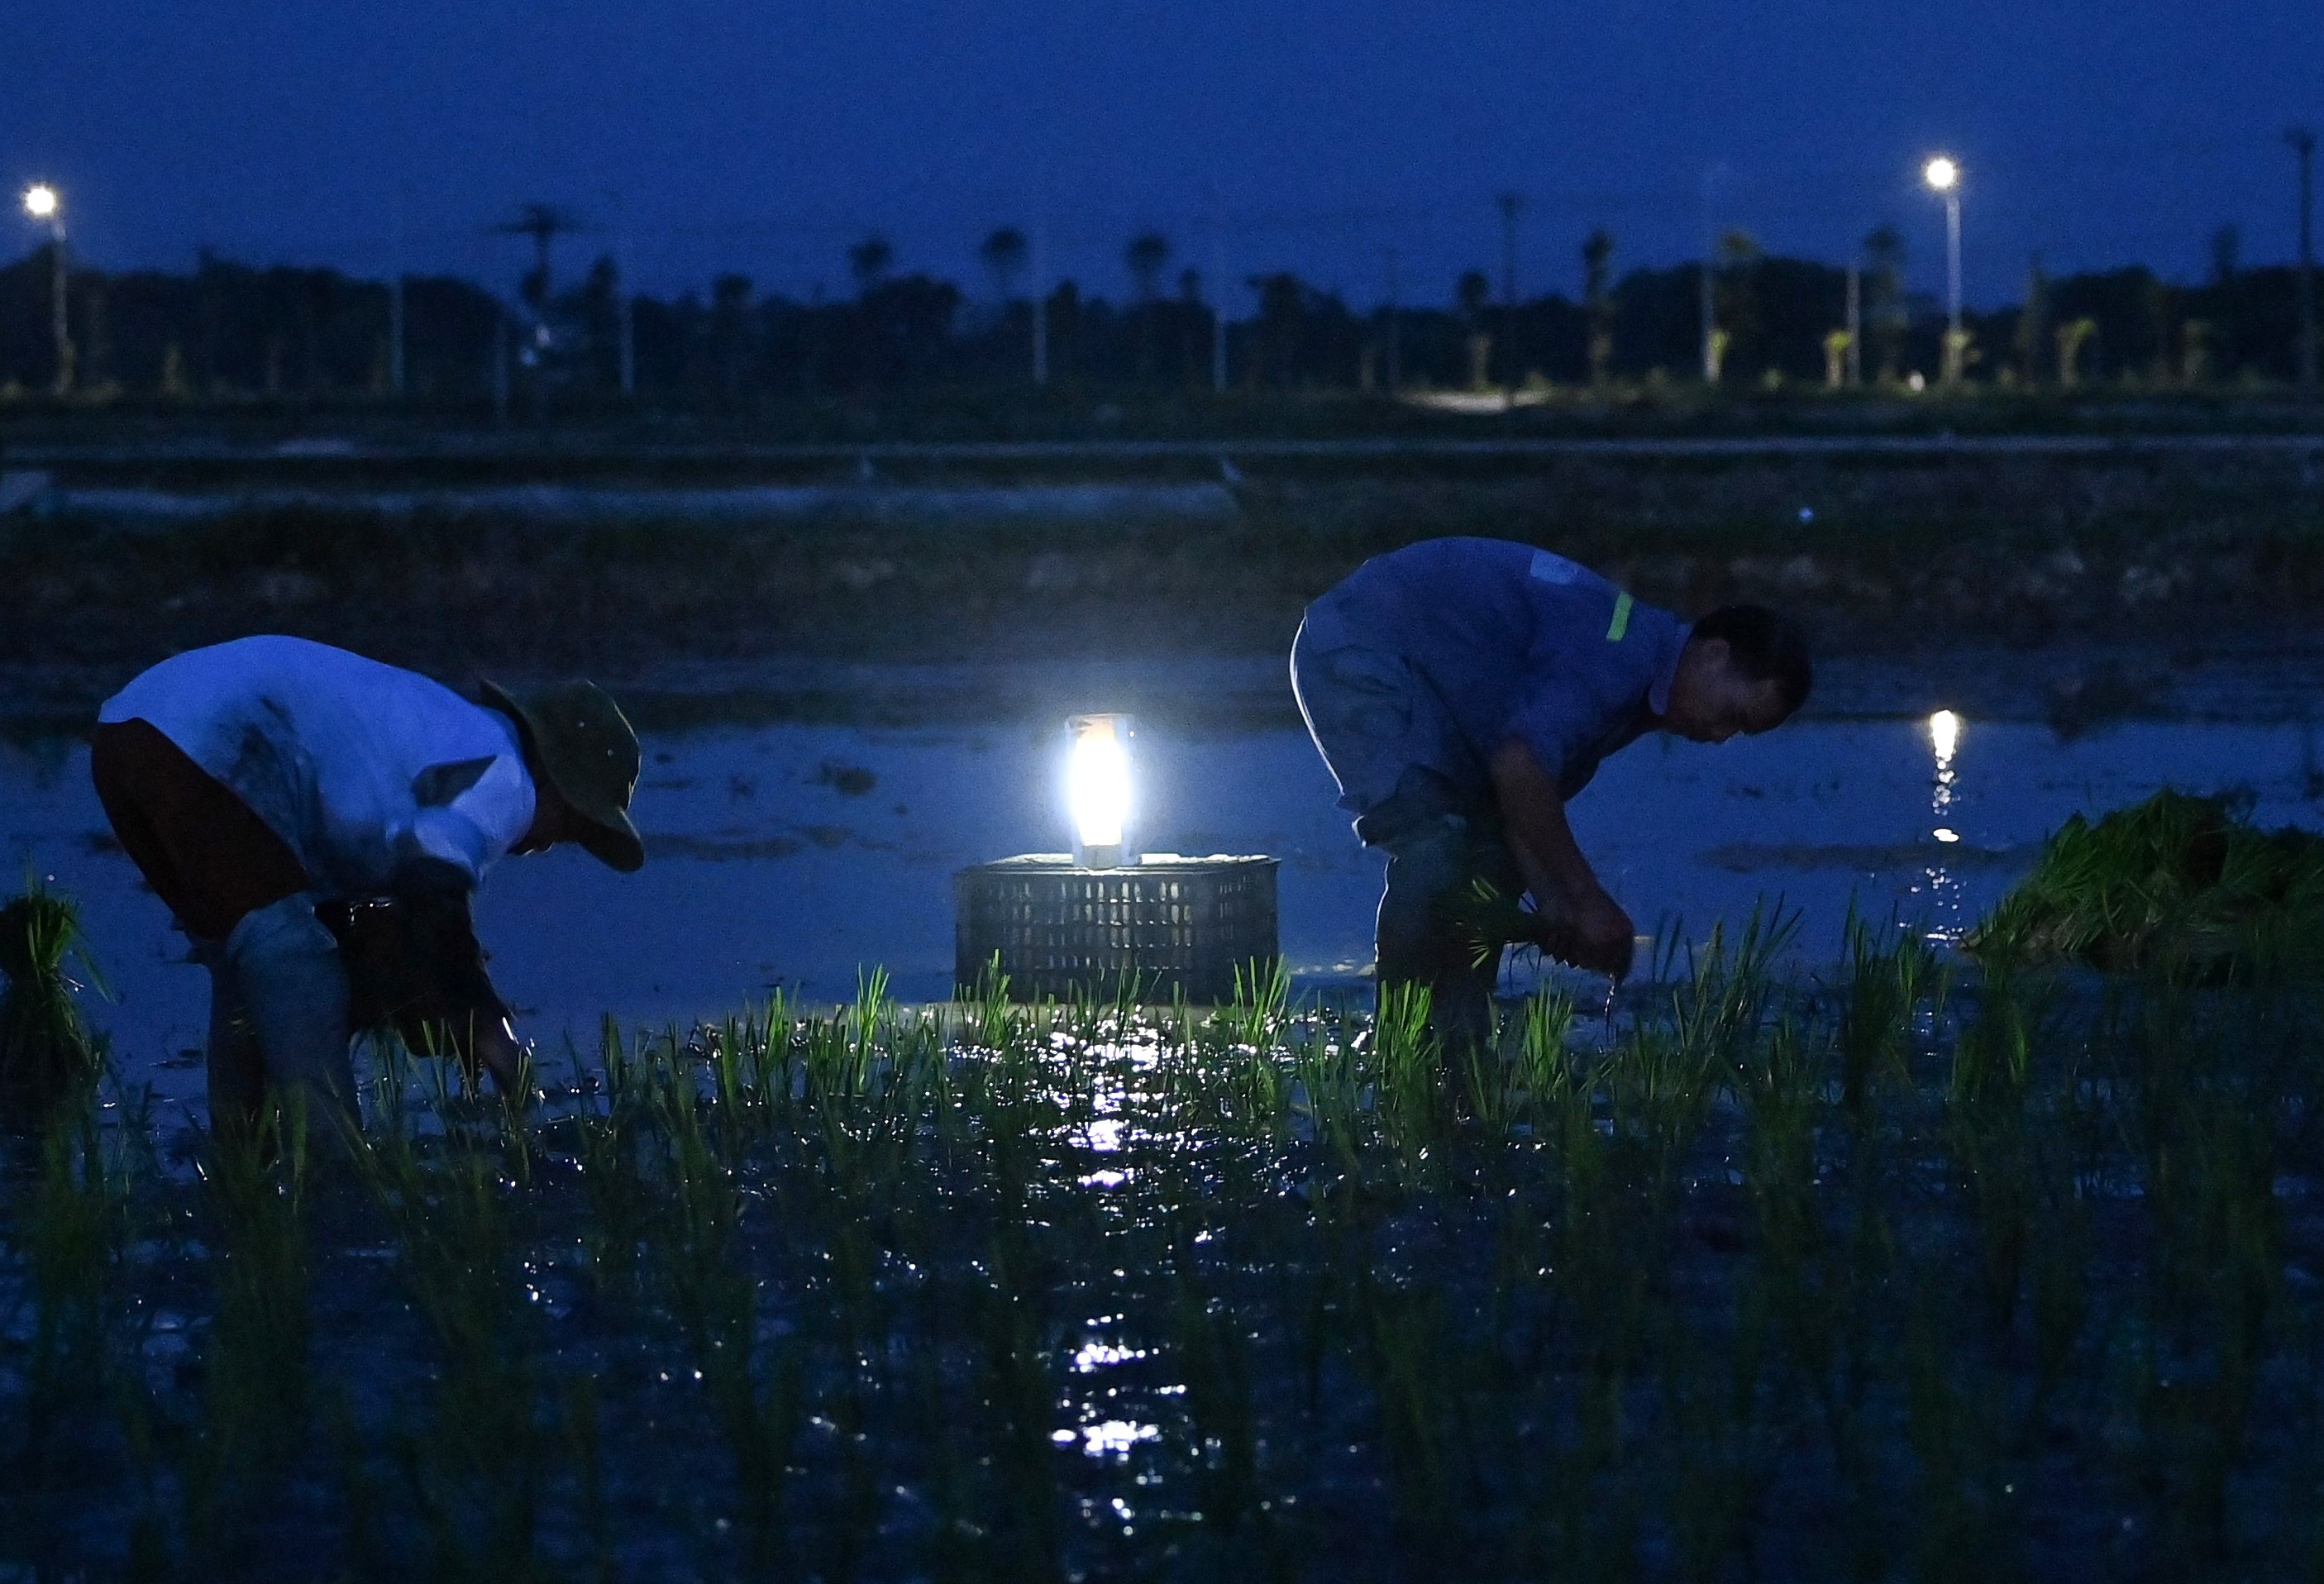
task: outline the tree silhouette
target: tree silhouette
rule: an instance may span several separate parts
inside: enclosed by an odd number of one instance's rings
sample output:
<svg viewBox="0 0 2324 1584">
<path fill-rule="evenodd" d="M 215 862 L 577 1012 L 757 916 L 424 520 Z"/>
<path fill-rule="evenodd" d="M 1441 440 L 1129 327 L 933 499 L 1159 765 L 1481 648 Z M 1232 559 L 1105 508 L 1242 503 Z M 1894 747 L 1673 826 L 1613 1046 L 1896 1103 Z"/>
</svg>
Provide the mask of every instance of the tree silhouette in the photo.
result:
<svg viewBox="0 0 2324 1584">
<path fill-rule="evenodd" d="M 406 277 L 407 401 L 479 403 L 492 394 L 507 313 L 522 312 L 529 364 L 509 392 L 521 403 L 618 382 L 624 317 L 629 318 L 639 399 L 745 414 L 787 401 L 1018 377 L 1028 325 L 1022 254 L 1008 241 L 980 253 L 1019 296 L 1010 312 L 958 319 L 959 290 L 872 252 L 881 273 L 864 294 L 760 295 L 742 276 L 711 277 L 677 299 L 628 294 L 611 259 L 575 272 L 532 309 L 456 278 Z M 1578 297 L 1536 299 L 1505 315 L 1486 272 L 1434 307 L 1404 305 L 1394 319 L 1351 315 L 1340 299 L 1286 275 L 1260 277 L 1257 316 L 1239 287 L 1165 264 L 1148 300 L 1110 305 L 1062 290 L 1050 300 L 1053 365 L 1061 379 L 1123 386 L 1134 380 L 1206 381 L 1215 309 L 1242 303 L 1234 334 L 1236 378 L 1278 391 L 1352 384 L 1388 327 L 1398 373 L 1452 387 L 1510 364 L 1563 382 L 1691 367 L 1699 352 L 1698 265 L 1615 270 L 1621 257 L 1603 234 L 1581 243 Z M 72 278 L 76 362 L 86 381 L 137 399 L 341 401 L 381 393 L 391 288 L 325 271 L 252 268 L 204 253 L 191 273 L 78 268 Z M 2023 381 L 2196 384 L 2241 375 L 2287 382 L 2295 377 L 2298 273 L 2287 265 L 2252 265 L 2218 245 L 2205 285 L 2176 287 L 2137 266 L 2025 281 L 2021 305 L 1977 315 L 1972 327 Z M 1757 341 L 1729 302 L 1726 372 L 1735 383 L 1832 375 L 1829 347 L 1843 273 L 1819 262 L 1766 255 L 1748 260 L 1732 244 L 1711 265 L 1748 290 Z M 1900 244 L 1892 232 L 1867 237 L 1863 373 L 1895 379 L 1934 354 L 1935 318 L 1907 319 Z M 43 245 L 0 262 L 0 382 L 45 389 L 56 355 L 47 319 L 51 262 Z"/>
<path fill-rule="evenodd" d="M 1142 302 L 1151 302 L 1158 294 L 1161 277 L 1171 255 L 1171 244 L 1159 232 L 1148 231 L 1133 237 L 1125 249 L 1125 262 L 1135 285 L 1138 299 Z"/>
<path fill-rule="evenodd" d="M 2210 239 L 2211 281 L 2215 286 L 2232 286 L 2239 272 L 2241 244 L 2240 230 L 2235 224 L 2226 224 L 2217 229 Z"/>
<path fill-rule="evenodd" d="M 849 267 L 857 283 L 859 294 L 868 295 L 887 274 L 893 262 L 893 249 L 882 235 L 872 234 L 850 248 L 848 253 Z"/>
<path fill-rule="evenodd" d="M 711 317 L 709 327 L 710 347 L 720 399 L 732 405 L 742 398 L 748 374 L 752 336 L 751 309 L 754 287 L 750 278 L 737 272 L 719 275 L 713 283 Z"/>
<path fill-rule="evenodd" d="M 978 257 L 991 281 L 997 296 L 1004 302 L 1015 299 L 1017 283 L 1028 263 L 1029 250 L 1026 236 L 1016 227 L 1005 226 L 992 230 L 979 247 Z"/>
<path fill-rule="evenodd" d="M 1136 376 L 1141 382 L 1150 378 L 1154 371 L 1154 329 L 1162 273 L 1172 252 L 1168 241 L 1159 232 L 1147 231 L 1134 236 L 1125 248 L 1124 260 L 1133 281 L 1136 300 L 1130 314 L 1136 324 Z"/>
</svg>

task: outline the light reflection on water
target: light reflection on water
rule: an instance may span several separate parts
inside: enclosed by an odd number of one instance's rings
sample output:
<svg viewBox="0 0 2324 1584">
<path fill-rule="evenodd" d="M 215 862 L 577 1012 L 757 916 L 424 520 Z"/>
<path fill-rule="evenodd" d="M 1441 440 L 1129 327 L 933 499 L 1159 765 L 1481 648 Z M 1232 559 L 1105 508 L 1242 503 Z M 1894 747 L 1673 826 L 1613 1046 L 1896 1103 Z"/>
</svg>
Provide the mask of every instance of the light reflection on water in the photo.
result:
<svg viewBox="0 0 2324 1584">
<path fill-rule="evenodd" d="M 885 962 L 907 1000 L 947 994 L 953 962 L 951 874 L 967 862 L 1064 845 L 1054 720 L 1010 731 L 777 726 L 650 738 L 636 810 L 654 861 L 627 878 L 567 851 L 503 865 L 480 897 L 477 916 L 496 977 L 555 1063 L 565 1029 L 592 1046 L 600 1012 L 657 1023 L 724 1012 L 778 984 L 811 999 L 850 997 L 861 963 Z M 1831 952 L 1849 907 L 1948 934 L 1971 924 L 2025 865 L 2041 836 L 2074 812 L 2103 812 L 2171 783 L 2199 791 L 2248 785 L 2264 823 L 2315 823 L 2313 757 L 2300 726 L 2130 723 L 2062 744 L 2034 724 L 1955 721 L 1945 756 L 1928 718 L 1807 722 L 1713 749 L 1653 737 L 1610 760 L 1572 810 L 1577 833 L 1611 889 L 1645 930 L 1678 918 L 1695 939 L 1774 894 L 1802 913 L 1802 950 Z M 1343 981 L 1366 962 L 1380 865 L 1351 839 L 1327 777 L 1302 733 L 1274 730 L 1185 739 L 1152 725 L 1142 735 L 1140 804 L 1157 850 L 1267 852 L 1281 858 L 1282 942 L 1305 983 Z M 164 1102 L 199 1093 L 199 1064 L 176 1055 L 200 1042 L 204 981 L 124 858 L 107 845 L 78 746 L 0 747 L 1 864 L 51 875 L 84 903 L 95 948 L 119 1001 L 93 1010 L 134 1072 L 154 1080 Z"/>
<path fill-rule="evenodd" d="M 1931 835 L 1940 850 L 1924 869 L 1928 910 L 1927 937 L 1935 943 L 1957 941 L 1966 929 L 1961 881 L 1944 861 L 1942 848 L 1958 845 L 1962 838 L 1951 825 L 1960 778 L 1955 762 L 1964 727 L 1962 718 L 1952 710 L 1940 710 L 1930 715 L 1928 726 L 1934 763 L 1931 799 L 1932 824 Z"/>
<path fill-rule="evenodd" d="M 1108 1165 L 1076 1175 L 1076 1187 L 1105 1195 L 1110 1214 L 1102 1220 L 1108 1239 L 1120 1246 L 1111 1260 L 1102 1251 L 1092 1262 L 1100 1269 L 1111 1269 L 1117 1282 L 1135 1284 L 1149 1276 L 1150 1255 L 1133 1251 L 1133 1239 L 1149 1242 L 1154 1229 L 1138 1203 L 1144 1169 L 1134 1158 L 1143 1147 L 1163 1141 L 1134 1119 L 1158 1115 L 1153 1096 L 1134 1091 L 1154 1076 L 1161 1060 L 1161 1033 L 1150 1027 L 1122 1028 L 1116 1025 L 1103 1031 L 1098 1043 L 1082 1047 L 1087 1088 L 1051 1095 L 1066 1119 L 1062 1139 L 1071 1149 L 1106 1158 Z M 1067 1390 L 1060 1407 L 1068 1421 L 1051 1435 L 1055 1445 L 1079 1445 L 1084 1457 L 1126 1463 L 1137 1448 L 1163 1440 L 1163 1426 L 1153 1417 L 1131 1417 L 1138 1404 L 1184 1393 L 1183 1385 L 1151 1381 L 1152 1369 L 1140 1368 L 1167 1357 L 1167 1337 L 1139 1335 L 1137 1323 L 1156 1311 L 1151 1304 L 1130 1301 L 1084 1320 L 1080 1339 L 1068 1354 Z"/>
</svg>

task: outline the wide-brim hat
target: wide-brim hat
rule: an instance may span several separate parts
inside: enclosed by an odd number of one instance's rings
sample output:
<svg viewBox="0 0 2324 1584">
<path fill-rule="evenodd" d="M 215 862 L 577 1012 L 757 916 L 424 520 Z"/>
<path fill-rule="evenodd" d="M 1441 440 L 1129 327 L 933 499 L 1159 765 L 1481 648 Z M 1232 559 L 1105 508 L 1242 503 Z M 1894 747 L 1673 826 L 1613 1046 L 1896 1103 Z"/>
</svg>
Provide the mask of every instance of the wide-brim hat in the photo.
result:
<svg viewBox="0 0 2324 1584">
<path fill-rule="evenodd" d="M 518 723 L 537 769 L 586 823 L 576 838 L 587 852 L 618 871 L 633 872 L 645 862 L 641 839 L 627 811 L 642 766 L 638 736 L 613 699 L 595 684 L 580 680 L 558 683 L 519 697 L 486 678 L 479 684 L 487 701 L 511 714 Z"/>
</svg>

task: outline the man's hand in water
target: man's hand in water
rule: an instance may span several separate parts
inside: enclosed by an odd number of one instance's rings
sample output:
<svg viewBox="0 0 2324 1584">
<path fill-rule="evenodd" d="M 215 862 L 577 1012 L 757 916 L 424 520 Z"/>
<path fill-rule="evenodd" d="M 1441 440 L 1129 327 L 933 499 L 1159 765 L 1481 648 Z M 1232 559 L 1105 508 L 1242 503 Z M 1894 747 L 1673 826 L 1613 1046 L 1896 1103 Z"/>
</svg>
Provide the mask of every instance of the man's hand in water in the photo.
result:
<svg viewBox="0 0 2324 1584">
<path fill-rule="evenodd" d="M 1512 739 L 1496 754 L 1490 769 L 1512 854 L 1528 888 L 1547 913 L 1563 913 L 1563 930 L 1574 965 L 1624 977 L 1631 967 L 1635 932 L 1631 919 L 1605 891 L 1573 839 L 1556 784 L 1523 743 Z"/>
<path fill-rule="evenodd" d="M 1632 965 L 1635 944 L 1635 926 L 1629 916 L 1602 889 L 1592 889 L 1573 902 L 1569 925 L 1575 948 L 1575 965 L 1608 973 L 1618 981 L 1627 977 Z"/>
</svg>

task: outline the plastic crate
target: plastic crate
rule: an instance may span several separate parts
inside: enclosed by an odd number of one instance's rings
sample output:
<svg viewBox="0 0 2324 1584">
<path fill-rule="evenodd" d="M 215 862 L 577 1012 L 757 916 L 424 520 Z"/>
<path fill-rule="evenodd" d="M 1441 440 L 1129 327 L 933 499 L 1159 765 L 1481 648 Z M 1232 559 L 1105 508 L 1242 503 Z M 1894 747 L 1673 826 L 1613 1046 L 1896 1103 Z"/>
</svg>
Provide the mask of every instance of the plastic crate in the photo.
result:
<svg viewBox="0 0 2324 1584">
<path fill-rule="evenodd" d="M 1066 856 L 1036 853 L 962 870 L 956 877 L 956 978 L 964 990 L 974 987 L 997 954 L 1013 996 L 1026 998 L 1119 994 L 1134 981 L 1141 996 L 1167 1000 L 1182 990 L 1189 1001 L 1217 1002 L 1232 998 L 1237 970 L 1271 969 L 1277 955 L 1277 861 L 1269 857 L 1148 855 L 1139 864 L 1113 869 L 1079 869 Z"/>
</svg>

